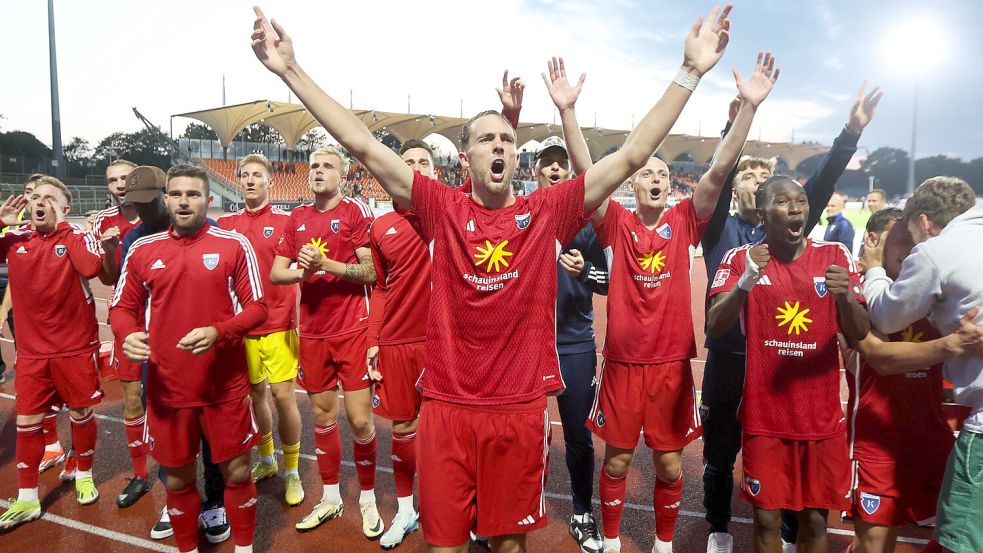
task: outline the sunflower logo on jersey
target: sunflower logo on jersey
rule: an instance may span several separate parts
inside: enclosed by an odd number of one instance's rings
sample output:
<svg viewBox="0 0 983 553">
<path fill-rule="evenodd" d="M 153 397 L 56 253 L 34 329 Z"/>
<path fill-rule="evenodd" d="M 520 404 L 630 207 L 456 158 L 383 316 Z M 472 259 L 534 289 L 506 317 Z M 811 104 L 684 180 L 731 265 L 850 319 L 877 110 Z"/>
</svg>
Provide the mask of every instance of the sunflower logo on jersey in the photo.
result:
<svg viewBox="0 0 983 553">
<path fill-rule="evenodd" d="M 794 332 L 797 336 L 802 332 L 808 332 L 808 325 L 814 321 L 806 316 L 811 310 L 800 308 L 800 302 L 796 301 L 793 305 L 786 301 L 784 307 L 777 307 L 778 314 L 775 318 L 780 321 L 778 325 L 780 328 L 787 325 L 786 329 L 789 336 Z"/>
<path fill-rule="evenodd" d="M 309 246 L 315 249 L 325 256 L 329 251 L 327 245 L 326 240 L 323 240 L 319 237 L 314 237 L 304 246 Z"/>
<path fill-rule="evenodd" d="M 637 258 L 641 265 L 643 271 L 647 271 L 654 275 L 657 272 L 661 272 L 665 266 L 665 260 L 668 258 L 660 251 L 645 252 L 641 257 Z"/>
<path fill-rule="evenodd" d="M 914 326 L 909 326 L 901 332 L 900 340 L 906 342 L 921 343 L 923 340 L 923 333 L 915 330 Z"/>
<path fill-rule="evenodd" d="M 480 267 L 484 265 L 485 270 L 490 273 L 497 273 L 501 272 L 503 268 L 509 268 L 509 263 L 508 259 L 514 255 L 505 249 L 508 244 L 508 239 L 494 246 L 489 240 L 485 240 L 484 248 L 480 245 L 476 246 L 477 253 L 473 255 L 475 259 L 475 264 Z"/>
</svg>

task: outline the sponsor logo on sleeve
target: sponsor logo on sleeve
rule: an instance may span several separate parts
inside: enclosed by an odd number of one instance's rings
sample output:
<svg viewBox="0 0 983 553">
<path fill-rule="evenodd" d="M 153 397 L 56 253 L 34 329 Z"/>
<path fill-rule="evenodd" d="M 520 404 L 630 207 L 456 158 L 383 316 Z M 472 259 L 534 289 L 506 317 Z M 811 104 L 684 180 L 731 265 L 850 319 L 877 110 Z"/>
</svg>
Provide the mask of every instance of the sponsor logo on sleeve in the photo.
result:
<svg viewBox="0 0 983 553">
<path fill-rule="evenodd" d="M 725 284 L 731 273 L 731 269 L 718 269 L 713 279 L 711 287 L 714 288 L 719 287 Z"/>
</svg>

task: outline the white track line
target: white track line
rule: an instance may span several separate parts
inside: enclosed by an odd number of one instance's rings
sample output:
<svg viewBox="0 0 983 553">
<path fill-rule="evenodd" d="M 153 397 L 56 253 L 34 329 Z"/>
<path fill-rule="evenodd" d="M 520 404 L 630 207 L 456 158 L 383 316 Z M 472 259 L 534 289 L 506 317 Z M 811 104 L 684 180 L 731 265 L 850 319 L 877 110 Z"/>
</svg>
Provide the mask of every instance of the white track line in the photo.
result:
<svg viewBox="0 0 983 553">
<path fill-rule="evenodd" d="M 46 521 L 129 545 L 163 553 L 177 553 L 178 549 L 174 547 L 96 526 L 68 518 L 44 512 L 39 519 Z M 0 500 L 0 507 L 9 508 L 10 504 L 8 501 Z"/>
<path fill-rule="evenodd" d="M 127 539 L 136 540 L 132 544 L 159 551 L 172 552 L 176 549 L 124 534 L 114 532 L 69 519 L 45 513 L 41 518 L 66 526 L 127 543 L 131 543 Z M 624 503 L 625 508 L 645 512 L 655 512 L 652 506 L 630 503 Z M 922 545 L 927 544 L 929 540 L 898 536 L 898 542 Z M 696 511 L 680 510 L 679 514 L 683 517 L 704 519 L 706 513 Z M 847 536 L 855 536 L 854 532 L 849 530 L 834 528 L 828 528 L 826 533 Z M 573 497 L 569 495 L 546 492 L 545 496 L 553 499 L 572 501 Z M 732 517 L 732 522 L 748 525 L 753 524 L 752 519 L 741 517 Z M 97 418 L 123 424 L 123 420 L 111 416 L 96 414 Z M 393 468 L 376 464 L 376 471 L 384 473 L 393 474 Z M 316 455 L 300 453 L 298 457 L 310 461 L 317 461 Z M 340 464 L 350 467 L 356 467 L 354 462 L 342 460 Z M 0 397 L 13 400 L 15 396 L 5 393 L 0 393 Z M 0 506 L 5 508 L 10 505 L 0 500 Z M 282 449 L 276 449 L 275 453 L 282 455 Z M 599 505 L 599 500 L 595 498 L 592 503 Z M 119 536 L 126 539 L 119 539 L 113 536 Z"/>
</svg>

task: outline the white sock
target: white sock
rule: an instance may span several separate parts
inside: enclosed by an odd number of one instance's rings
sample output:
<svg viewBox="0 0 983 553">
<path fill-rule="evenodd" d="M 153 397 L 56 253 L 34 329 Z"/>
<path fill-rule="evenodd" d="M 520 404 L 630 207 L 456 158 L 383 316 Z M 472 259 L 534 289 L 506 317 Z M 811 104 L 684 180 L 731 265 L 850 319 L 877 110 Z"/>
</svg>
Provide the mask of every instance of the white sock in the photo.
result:
<svg viewBox="0 0 983 553">
<path fill-rule="evenodd" d="M 369 490 L 361 490 L 359 498 L 359 505 L 374 504 L 376 501 L 376 497 L 374 492 L 374 488 Z"/>
<path fill-rule="evenodd" d="M 90 470 L 86 471 L 78 470 L 77 469 L 75 477 L 77 481 L 78 480 L 85 478 L 91 478 L 92 476 L 92 471 Z"/>
<path fill-rule="evenodd" d="M 289 470 L 285 471 L 285 476 L 293 475 L 298 476 L 299 476 L 299 471 L 297 470 Z"/>
<path fill-rule="evenodd" d="M 322 501 L 335 505 L 342 504 L 342 499 L 340 495 L 340 484 L 325 484 L 323 487 Z"/>
<path fill-rule="evenodd" d="M 264 456 L 260 456 L 260 461 L 265 464 L 270 465 L 274 464 L 275 460 L 275 459 L 273 455 L 262 455 Z"/>
<path fill-rule="evenodd" d="M 39 500 L 38 488 L 20 488 L 18 491 L 18 501 L 25 501 L 34 502 Z"/>
<path fill-rule="evenodd" d="M 584 523 L 588 521 L 589 514 L 585 513 L 586 514 L 574 515 L 575 522 Z"/>
<path fill-rule="evenodd" d="M 604 537 L 602 549 L 606 550 L 607 549 L 612 548 L 617 551 L 621 551 L 621 544 L 620 537 L 613 538 Z"/>
<path fill-rule="evenodd" d="M 62 451 L 63 449 L 61 444 L 58 440 L 54 443 L 45 445 L 45 451 L 49 451 L 53 452 Z"/>
<path fill-rule="evenodd" d="M 412 496 L 401 497 L 397 497 L 398 509 L 398 513 L 401 514 L 411 515 L 411 514 L 415 513 L 414 501 L 414 497 Z"/>
<path fill-rule="evenodd" d="M 244 546 L 236 545 L 235 546 L 234 553 L 252 553 L 253 549 L 252 544 Z"/>
</svg>

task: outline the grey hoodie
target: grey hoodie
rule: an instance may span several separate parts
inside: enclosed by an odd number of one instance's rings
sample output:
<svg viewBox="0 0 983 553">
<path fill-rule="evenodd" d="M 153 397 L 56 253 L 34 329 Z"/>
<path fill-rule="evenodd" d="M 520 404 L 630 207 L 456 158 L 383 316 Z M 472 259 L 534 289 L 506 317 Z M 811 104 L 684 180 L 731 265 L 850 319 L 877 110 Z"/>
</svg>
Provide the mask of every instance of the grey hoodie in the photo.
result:
<svg viewBox="0 0 983 553">
<path fill-rule="evenodd" d="M 916 246 L 905 260 L 896 283 L 887 277 L 882 267 L 874 267 L 866 273 L 864 292 L 872 321 L 883 334 L 897 333 L 927 315 L 942 334 L 948 334 L 958 328 L 960 318 L 973 307 L 983 306 L 983 204 L 978 204 L 950 222 L 939 235 Z M 953 384 L 956 402 L 972 407 L 971 416 L 964 422 L 964 428 L 975 433 L 983 434 L 983 357 L 958 356 L 945 363 L 944 375 Z M 982 312 L 975 322 L 979 325 L 983 319 Z"/>
</svg>

